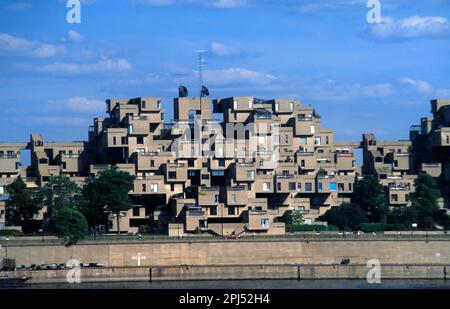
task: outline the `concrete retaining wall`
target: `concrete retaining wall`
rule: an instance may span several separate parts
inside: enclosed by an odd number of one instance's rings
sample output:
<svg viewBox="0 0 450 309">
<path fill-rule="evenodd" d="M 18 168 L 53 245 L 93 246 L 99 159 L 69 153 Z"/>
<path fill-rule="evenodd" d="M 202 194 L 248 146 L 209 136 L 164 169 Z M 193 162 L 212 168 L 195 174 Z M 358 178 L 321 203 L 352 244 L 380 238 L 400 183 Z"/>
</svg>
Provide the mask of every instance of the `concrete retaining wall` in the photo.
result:
<svg viewBox="0 0 450 309">
<path fill-rule="evenodd" d="M 218 265 L 207 266 L 201 265 L 150 267 L 123 267 L 101 268 L 81 268 L 81 282 L 109 282 L 120 281 L 124 282 L 141 281 L 145 282 L 168 281 L 201 280 L 260 280 L 289 279 L 299 280 L 316 279 L 356 279 L 365 280 L 369 269 L 366 265 Z M 447 270 L 450 270 L 449 265 L 381 265 L 381 279 L 428 279 L 447 280 Z M 17 271 L 7 273 L 11 277 L 20 277 L 25 275 L 32 278 L 28 283 L 66 283 L 66 277 L 68 270 L 40 270 L 38 271 Z"/>
<path fill-rule="evenodd" d="M 177 242 L 165 243 L 161 242 L 120 244 L 85 244 L 72 246 L 68 248 L 61 245 L 8 245 L 8 257 L 16 259 L 16 265 L 64 263 L 71 259 L 77 259 L 84 263 L 99 263 L 109 266 L 138 266 L 138 253 L 146 259 L 141 258 L 141 266 L 215 265 L 252 264 L 339 264 L 343 258 L 349 258 L 352 264 L 360 264 L 365 265 L 369 259 L 377 259 L 383 264 L 450 264 L 450 241 L 440 240 L 425 241 L 421 240 L 414 241 L 352 240 L 289 241 L 285 240 L 274 241 L 246 241 L 231 240 L 227 241 Z M 5 255 L 4 248 L 0 254 Z"/>
</svg>

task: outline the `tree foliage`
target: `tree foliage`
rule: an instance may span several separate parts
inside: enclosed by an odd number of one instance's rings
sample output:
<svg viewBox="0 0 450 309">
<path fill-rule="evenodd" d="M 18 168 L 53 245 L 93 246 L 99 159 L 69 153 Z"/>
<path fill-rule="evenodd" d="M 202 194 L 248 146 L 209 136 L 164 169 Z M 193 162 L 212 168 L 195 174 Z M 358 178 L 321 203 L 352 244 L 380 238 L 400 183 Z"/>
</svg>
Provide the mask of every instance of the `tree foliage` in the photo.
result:
<svg viewBox="0 0 450 309">
<path fill-rule="evenodd" d="M 318 219 L 325 221 L 330 225 L 336 226 L 344 230 L 352 229 L 356 229 L 359 224 L 369 222 L 367 214 L 358 204 L 352 203 L 344 203 L 338 207 L 333 207 L 330 209 L 323 215 Z"/>
<path fill-rule="evenodd" d="M 54 229 L 55 235 L 65 240 L 66 246 L 74 245 L 78 241 L 84 238 L 88 233 L 88 226 L 87 221 L 83 214 L 77 210 L 69 207 L 65 207 L 60 209 L 56 209 L 53 213 L 52 217 L 54 224 Z"/>
<path fill-rule="evenodd" d="M 385 223 L 389 212 L 385 190 L 376 177 L 369 176 L 365 176 L 362 180 L 356 182 L 355 189 L 353 197 L 352 202 L 357 204 L 363 209 L 367 212 L 368 217 L 371 222 L 378 222 Z"/>
<path fill-rule="evenodd" d="M 96 219 L 101 218 L 101 212 L 106 211 L 115 214 L 119 233 L 120 235 L 120 212 L 128 210 L 133 207 L 128 194 L 134 188 L 134 177 L 128 173 L 120 170 L 116 167 L 112 167 L 98 173 L 97 177 L 89 179 L 83 191 L 85 199 L 88 202 L 87 207 L 84 211 L 92 223 Z"/>
<path fill-rule="evenodd" d="M 7 191 L 10 197 L 7 203 L 6 210 L 9 220 L 11 220 L 13 224 L 21 224 L 24 232 L 28 232 L 30 220 L 32 220 L 42 207 L 42 191 L 33 189 L 28 189 L 22 179 L 19 177 L 6 187 L 6 191 Z"/>
</svg>

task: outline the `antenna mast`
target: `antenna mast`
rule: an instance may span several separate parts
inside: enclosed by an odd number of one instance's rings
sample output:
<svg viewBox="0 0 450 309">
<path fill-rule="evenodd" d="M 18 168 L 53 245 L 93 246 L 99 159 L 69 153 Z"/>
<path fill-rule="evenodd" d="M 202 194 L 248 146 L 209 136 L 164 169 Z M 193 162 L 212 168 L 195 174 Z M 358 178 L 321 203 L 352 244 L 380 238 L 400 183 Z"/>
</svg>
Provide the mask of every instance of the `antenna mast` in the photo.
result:
<svg viewBox="0 0 450 309">
<path fill-rule="evenodd" d="M 203 77 L 203 68 L 205 65 L 205 63 L 203 59 L 203 54 L 207 51 L 203 50 L 197 50 L 198 56 L 199 77 L 199 88 L 200 100 L 201 102 L 202 95 Z"/>
</svg>

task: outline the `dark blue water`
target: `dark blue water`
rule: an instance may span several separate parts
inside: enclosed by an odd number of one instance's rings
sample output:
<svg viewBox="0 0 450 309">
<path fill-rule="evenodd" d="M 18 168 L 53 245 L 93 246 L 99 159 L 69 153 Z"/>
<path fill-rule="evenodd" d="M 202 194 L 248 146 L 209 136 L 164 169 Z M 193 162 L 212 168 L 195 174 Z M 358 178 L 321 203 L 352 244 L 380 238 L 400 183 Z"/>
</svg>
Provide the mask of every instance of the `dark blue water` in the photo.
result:
<svg viewBox="0 0 450 309">
<path fill-rule="evenodd" d="M 370 284 L 363 280 L 303 280 L 299 281 L 295 280 L 226 280 L 222 281 L 177 281 L 155 282 L 151 283 L 147 282 L 128 282 L 106 283 L 57 284 L 29 284 L 24 288 L 39 289 L 51 288 L 56 289 L 156 289 L 450 289 L 450 281 L 438 280 L 385 280 L 378 284 Z"/>
</svg>

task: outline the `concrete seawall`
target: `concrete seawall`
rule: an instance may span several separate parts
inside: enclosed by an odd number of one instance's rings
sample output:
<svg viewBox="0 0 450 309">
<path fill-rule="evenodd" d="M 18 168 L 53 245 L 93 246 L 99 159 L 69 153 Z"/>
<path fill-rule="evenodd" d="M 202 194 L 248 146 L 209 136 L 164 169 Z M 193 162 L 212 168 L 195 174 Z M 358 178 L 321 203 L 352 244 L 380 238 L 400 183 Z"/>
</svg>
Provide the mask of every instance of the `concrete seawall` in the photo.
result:
<svg viewBox="0 0 450 309">
<path fill-rule="evenodd" d="M 129 267 L 85 268 L 80 269 L 81 282 L 87 283 L 92 282 L 134 282 L 138 281 L 145 282 L 172 281 L 199 280 L 279 280 L 284 279 L 299 280 L 322 279 L 356 279 L 365 280 L 369 269 L 366 265 L 343 265 L 336 264 L 332 265 L 205 265 L 165 266 L 153 267 Z M 448 280 L 447 273 L 450 269 L 450 265 L 381 265 L 381 279 L 425 279 Z M 66 283 L 66 277 L 69 270 L 41 270 L 37 271 L 16 271 L 7 273 L 12 277 L 27 276 L 33 278 L 27 282 L 31 284 L 50 283 Z"/>
<path fill-rule="evenodd" d="M 369 259 L 377 259 L 383 264 L 418 264 L 422 265 L 439 264 L 450 264 L 450 241 L 446 240 L 335 240 L 323 240 L 311 241 L 287 240 L 247 241 L 227 240 L 229 241 L 161 242 L 135 243 L 83 244 L 67 247 L 60 245 L 8 245 L 8 257 L 15 259 L 17 265 L 64 263 L 71 259 L 78 259 L 82 263 L 101 263 L 108 267 L 116 267 L 137 266 L 140 259 L 140 266 L 147 266 L 151 267 L 160 266 L 200 265 L 244 265 L 323 264 L 327 265 L 338 264 L 344 259 L 350 259 L 351 263 L 365 265 Z M 3 257 L 6 251 L 2 249 Z"/>
</svg>

